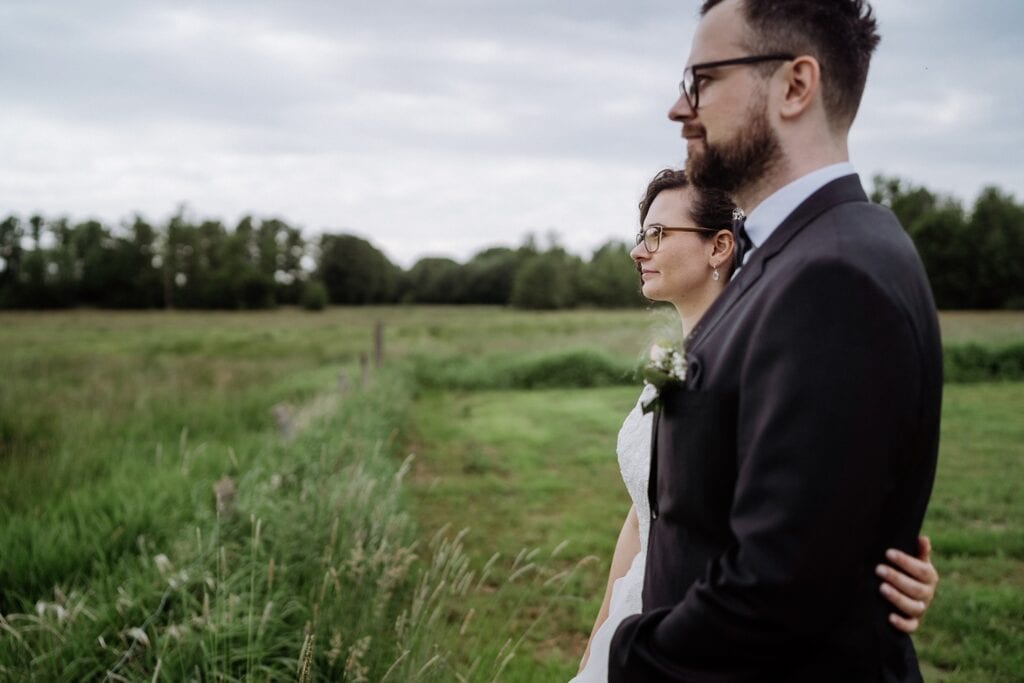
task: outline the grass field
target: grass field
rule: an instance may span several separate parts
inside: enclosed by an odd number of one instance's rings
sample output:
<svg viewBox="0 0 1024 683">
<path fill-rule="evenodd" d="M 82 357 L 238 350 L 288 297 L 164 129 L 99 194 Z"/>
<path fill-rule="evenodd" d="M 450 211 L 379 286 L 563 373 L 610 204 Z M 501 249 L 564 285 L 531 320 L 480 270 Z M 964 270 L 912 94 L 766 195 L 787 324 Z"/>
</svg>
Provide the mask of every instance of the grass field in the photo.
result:
<svg viewBox="0 0 1024 683">
<path fill-rule="evenodd" d="M 566 349 L 597 349 L 629 367 L 666 316 L 646 311 L 530 313 L 488 308 L 392 308 L 247 313 L 114 312 L 0 313 L 0 613 L 0 680 L 82 680 L 113 669 L 129 681 L 293 678 L 304 660 L 312 680 L 395 680 L 488 680 L 501 668 L 501 680 L 560 680 L 574 669 L 603 589 L 607 559 L 628 504 L 614 464 L 614 434 L 635 397 L 635 387 L 525 391 L 417 391 L 400 360 L 415 355 L 421 363 L 471 359 L 464 375 Z M 935 680 L 1016 680 L 1024 667 L 1023 545 L 1020 497 L 1024 384 L 948 387 L 940 475 L 928 520 L 943 577 L 939 599 L 917 641 Z M 1001 344 L 1024 339 L 1024 314 L 964 313 L 942 316 L 946 341 Z M 361 388 L 360 356 L 370 352 L 375 322 L 385 324 L 386 367 Z M 212 486 L 226 475 L 236 491 L 229 511 L 217 513 Z M 285 412 L 296 436 L 284 438 L 275 424 L 274 407 Z M 398 479 L 407 453 L 415 453 L 408 478 Z M 477 377 L 470 386 L 492 386 L 491 377 Z"/>
<path fill-rule="evenodd" d="M 593 554 L 600 559 L 581 572 L 578 600 L 565 600 L 539 628 L 533 628 L 527 656 L 512 664 L 509 680 L 528 681 L 540 670 L 547 675 L 539 680 L 565 680 L 574 672 L 600 603 L 615 538 L 630 504 L 621 484 L 613 449 L 618 426 L 636 399 L 635 388 L 530 392 L 522 391 L 434 394 L 421 399 L 415 411 L 420 439 L 417 477 L 413 480 L 418 517 L 436 525 L 446 521 L 471 527 L 466 546 L 478 561 L 494 552 L 515 553 L 524 545 L 548 548 L 568 539 L 562 556 L 567 564 Z M 1018 497 L 1024 481 L 1020 463 L 1024 455 L 1024 383 L 996 385 L 953 385 L 946 388 L 940 469 L 924 531 L 932 537 L 942 580 L 939 597 L 915 640 L 931 681 L 1016 682 L 1024 671 L 1024 510 Z M 518 628 L 530 626 L 525 617 Z"/>
</svg>

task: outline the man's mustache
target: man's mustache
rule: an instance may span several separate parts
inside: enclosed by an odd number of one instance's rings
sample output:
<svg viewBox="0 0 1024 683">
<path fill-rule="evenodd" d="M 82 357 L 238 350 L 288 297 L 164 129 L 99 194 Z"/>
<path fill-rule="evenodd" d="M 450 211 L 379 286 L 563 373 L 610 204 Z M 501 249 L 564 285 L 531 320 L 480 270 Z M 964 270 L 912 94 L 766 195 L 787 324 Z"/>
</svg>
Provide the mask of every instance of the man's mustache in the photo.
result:
<svg viewBox="0 0 1024 683">
<path fill-rule="evenodd" d="M 701 138 L 705 137 L 706 131 L 702 125 L 688 125 L 684 124 L 682 132 L 682 136 L 685 138 Z"/>
</svg>

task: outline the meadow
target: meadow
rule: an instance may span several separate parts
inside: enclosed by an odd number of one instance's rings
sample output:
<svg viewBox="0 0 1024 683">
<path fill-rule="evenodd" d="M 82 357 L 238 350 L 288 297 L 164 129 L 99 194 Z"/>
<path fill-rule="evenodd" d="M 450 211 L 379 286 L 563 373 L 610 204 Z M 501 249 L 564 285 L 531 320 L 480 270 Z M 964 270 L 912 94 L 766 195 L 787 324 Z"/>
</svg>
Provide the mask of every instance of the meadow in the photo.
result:
<svg viewBox="0 0 1024 683">
<path fill-rule="evenodd" d="M 565 680 L 574 671 L 603 591 L 611 550 L 628 503 L 614 460 L 615 433 L 638 392 L 629 374 L 646 342 L 670 324 L 661 312 L 629 311 L 534 313 L 482 307 L 383 307 L 249 313 L 118 312 L 0 313 L 0 618 L 0 680 Z M 943 577 L 938 600 L 915 640 L 931 681 L 1013 681 L 1024 671 L 1024 514 L 1019 498 L 1024 437 L 1024 382 L 947 385 L 939 477 L 926 523 Z M 956 313 L 942 317 L 945 342 L 1006 345 L 1024 340 L 1024 314 Z M 384 364 L 371 367 L 373 327 L 384 324 Z"/>
</svg>

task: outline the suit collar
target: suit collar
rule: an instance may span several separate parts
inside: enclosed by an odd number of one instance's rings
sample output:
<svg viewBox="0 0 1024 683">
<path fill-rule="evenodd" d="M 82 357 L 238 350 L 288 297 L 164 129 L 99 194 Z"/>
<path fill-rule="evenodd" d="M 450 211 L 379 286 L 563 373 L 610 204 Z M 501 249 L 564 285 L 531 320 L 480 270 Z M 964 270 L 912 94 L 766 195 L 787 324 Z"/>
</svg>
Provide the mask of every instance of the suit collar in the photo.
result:
<svg viewBox="0 0 1024 683">
<path fill-rule="evenodd" d="M 817 191 L 832 181 L 856 173 L 853 165 L 847 161 L 822 167 L 804 175 L 775 191 L 746 214 L 745 227 L 755 249 L 765 243 L 772 233 L 792 212 Z"/>
<path fill-rule="evenodd" d="M 712 304 L 687 338 L 685 345 L 688 351 L 694 351 L 723 318 L 728 311 L 753 285 L 762 275 L 768 262 L 786 246 L 790 240 L 816 218 L 829 209 L 843 203 L 868 201 L 857 174 L 852 174 L 833 180 L 819 189 L 793 210 L 763 244 L 754 251 L 749 261 L 729 283 L 717 300 Z"/>
</svg>

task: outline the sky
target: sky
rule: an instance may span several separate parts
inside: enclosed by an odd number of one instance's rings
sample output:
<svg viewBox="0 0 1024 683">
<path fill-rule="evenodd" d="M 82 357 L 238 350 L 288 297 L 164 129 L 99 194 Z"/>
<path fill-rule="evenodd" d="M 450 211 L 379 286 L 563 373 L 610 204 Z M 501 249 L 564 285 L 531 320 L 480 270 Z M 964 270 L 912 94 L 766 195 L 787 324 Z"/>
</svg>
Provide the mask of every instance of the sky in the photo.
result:
<svg viewBox="0 0 1024 683">
<path fill-rule="evenodd" d="M 347 232 L 365 237 L 406 268 L 423 256 L 448 256 L 462 261 L 489 245 L 517 246 L 529 233 L 585 256 L 609 239 L 629 239 L 636 231 L 636 205 L 648 179 L 662 167 L 683 165 L 686 153 L 678 126 L 665 117 L 687 58 L 700 3 L 675 0 L 497 0 L 382 0 L 373 3 L 335 0 L 181 2 L 168 0 L 74 1 L 3 0 L 0 13 L 0 214 L 97 218 L 114 226 L 137 213 L 161 223 L 184 204 L 189 215 L 235 223 L 241 216 L 278 217 L 300 227 L 309 239 L 323 232 Z M 851 159 L 868 185 L 874 173 L 895 175 L 970 203 L 983 186 L 993 184 L 1024 200 L 1024 89 L 1018 80 L 1024 71 L 1024 4 L 1016 0 L 983 0 L 972 5 L 951 0 L 875 0 L 882 37 L 851 139 Z"/>
</svg>

